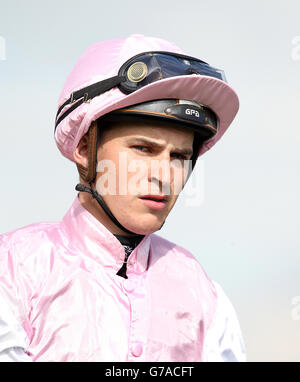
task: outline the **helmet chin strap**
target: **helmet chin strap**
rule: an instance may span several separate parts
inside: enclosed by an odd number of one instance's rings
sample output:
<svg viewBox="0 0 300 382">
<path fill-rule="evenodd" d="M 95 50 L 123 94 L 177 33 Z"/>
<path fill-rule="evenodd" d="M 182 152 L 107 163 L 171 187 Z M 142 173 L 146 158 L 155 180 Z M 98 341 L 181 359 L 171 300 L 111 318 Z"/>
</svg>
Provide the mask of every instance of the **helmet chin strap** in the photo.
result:
<svg viewBox="0 0 300 382">
<path fill-rule="evenodd" d="M 115 225 L 121 229 L 122 231 L 132 235 L 140 235 L 136 233 L 131 231 L 126 228 L 118 221 L 109 208 L 105 202 L 100 194 L 93 188 L 93 184 L 96 178 L 97 158 L 97 149 L 99 136 L 98 131 L 98 121 L 94 121 L 91 126 L 89 130 L 88 137 L 88 167 L 87 169 L 79 164 L 77 166 L 80 176 L 89 184 L 90 188 L 80 183 L 76 185 L 75 190 L 81 192 L 85 192 L 90 193 L 95 200 L 96 200 L 103 210 Z M 165 220 L 160 227 L 159 230 L 161 229 L 165 222 Z"/>
<path fill-rule="evenodd" d="M 120 223 L 112 213 L 111 211 L 101 196 L 97 191 L 98 190 L 94 190 L 92 186 L 92 182 L 89 182 L 90 188 L 89 188 L 84 185 L 80 183 L 76 185 L 75 190 L 79 191 L 80 192 L 87 192 L 91 194 L 93 198 L 97 201 L 107 215 L 112 221 L 116 226 L 117 226 L 123 231 L 130 234 L 134 235 L 138 235 L 138 234 L 127 229 Z M 159 229 L 161 229 L 164 223 L 163 221 L 163 223 Z"/>
<path fill-rule="evenodd" d="M 90 187 L 90 188 L 87 187 L 80 183 L 76 185 L 75 190 L 82 192 L 87 192 L 91 194 L 93 198 L 97 201 L 108 216 L 116 226 L 118 226 L 121 230 L 125 232 L 133 235 L 137 235 L 137 234 L 127 229 L 117 220 L 108 207 L 101 196 L 97 191 L 98 190 L 94 190 L 92 186 L 92 182 L 89 183 Z"/>
</svg>

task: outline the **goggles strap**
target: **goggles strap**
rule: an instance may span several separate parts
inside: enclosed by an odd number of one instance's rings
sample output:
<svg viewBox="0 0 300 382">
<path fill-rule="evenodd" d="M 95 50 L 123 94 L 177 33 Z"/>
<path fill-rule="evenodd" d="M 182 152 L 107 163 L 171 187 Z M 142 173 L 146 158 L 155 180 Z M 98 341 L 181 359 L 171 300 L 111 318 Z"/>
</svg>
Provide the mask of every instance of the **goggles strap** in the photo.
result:
<svg viewBox="0 0 300 382">
<path fill-rule="evenodd" d="M 130 234 L 136 235 L 137 234 L 127 229 L 117 220 L 108 207 L 102 198 L 97 191 L 92 188 L 92 182 L 90 182 L 90 188 L 87 187 L 81 184 L 77 184 L 75 188 L 75 190 L 79 191 L 80 192 L 87 192 L 91 194 L 93 198 L 97 201 L 104 211 L 113 222 L 116 226 L 117 226 L 123 231 Z"/>
<path fill-rule="evenodd" d="M 83 99 L 80 99 L 80 100 L 72 105 L 66 112 L 61 115 L 58 119 L 55 124 L 55 128 L 54 132 L 55 132 L 58 125 L 64 118 L 79 106 L 83 103 Z"/>
<path fill-rule="evenodd" d="M 115 87 L 125 80 L 125 77 L 121 76 L 115 76 L 88 86 L 72 93 L 69 99 L 62 104 L 59 108 L 56 115 L 55 131 L 58 124 L 69 114 L 84 102 L 89 102 L 93 98 Z M 67 105 L 74 103 L 74 104 L 57 119 L 58 116 L 61 112 Z"/>
</svg>

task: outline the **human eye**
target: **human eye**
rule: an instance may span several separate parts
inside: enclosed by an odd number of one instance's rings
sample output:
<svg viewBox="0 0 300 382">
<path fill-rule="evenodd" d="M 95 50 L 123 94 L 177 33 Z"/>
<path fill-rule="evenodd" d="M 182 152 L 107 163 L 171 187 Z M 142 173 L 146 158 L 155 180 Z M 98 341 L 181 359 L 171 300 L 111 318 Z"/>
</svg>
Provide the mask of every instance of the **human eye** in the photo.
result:
<svg viewBox="0 0 300 382">
<path fill-rule="evenodd" d="M 186 160 L 188 159 L 188 156 L 181 153 L 173 152 L 175 153 L 171 153 L 171 156 L 173 159 Z"/>
<path fill-rule="evenodd" d="M 135 150 L 146 153 L 152 152 L 151 151 L 150 147 L 149 147 L 145 145 L 134 145 L 131 147 Z"/>
</svg>

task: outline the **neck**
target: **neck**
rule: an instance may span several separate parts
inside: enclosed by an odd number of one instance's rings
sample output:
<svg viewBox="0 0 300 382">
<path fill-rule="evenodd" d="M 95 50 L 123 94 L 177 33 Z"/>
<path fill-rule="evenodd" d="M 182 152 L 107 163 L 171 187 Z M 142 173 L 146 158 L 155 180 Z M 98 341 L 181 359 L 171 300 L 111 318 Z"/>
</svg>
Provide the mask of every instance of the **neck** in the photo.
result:
<svg viewBox="0 0 300 382">
<path fill-rule="evenodd" d="M 90 213 L 114 235 L 118 235 L 130 237 L 134 237 L 135 235 L 134 234 L 130 234 L 123 231 L 113 223 L 96 200 L 88 193 L 84 192 L 79 192 L 79 196 L 78 197 L 81 204 L 86 210 Z M 86 186 L 89 187 L 89 185 Z"/>
</svg>

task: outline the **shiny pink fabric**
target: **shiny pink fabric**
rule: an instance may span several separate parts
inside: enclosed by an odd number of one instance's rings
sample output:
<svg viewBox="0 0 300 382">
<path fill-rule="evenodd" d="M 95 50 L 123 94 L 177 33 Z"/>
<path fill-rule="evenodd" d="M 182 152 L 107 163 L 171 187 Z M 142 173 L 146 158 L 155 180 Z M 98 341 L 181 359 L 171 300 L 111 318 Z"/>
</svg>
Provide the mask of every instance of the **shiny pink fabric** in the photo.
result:
<svg viewBox="0 0 300 382">
<path fill-rule="evenodd" d="M 29 345 L 27 351 L 34 361 L 201 361 L 204 337 L 215 313 L 216 305 L 216 292 L 212 282 L 194 257 L 186 250 L 154 234 L 146 236 L 129 257 L 127 280 L 116 274 L 124 261 L 124 250 L 119 241 L 81 205 L 77 197 L 61 222 L 37 223 L 0 236 L 0 287 L 15 316 L 27 332 Z"/>
</svg>

